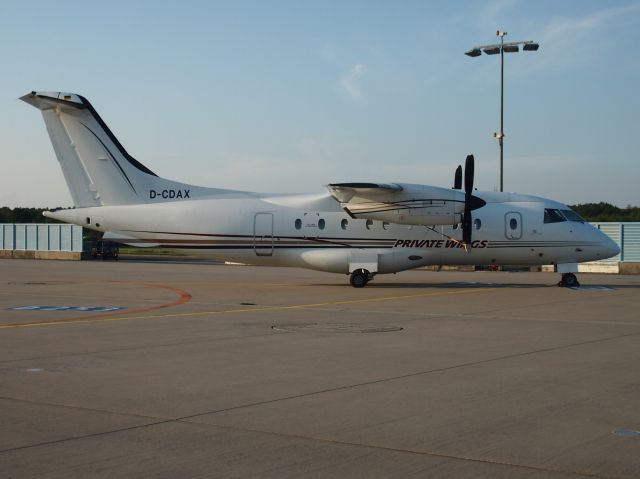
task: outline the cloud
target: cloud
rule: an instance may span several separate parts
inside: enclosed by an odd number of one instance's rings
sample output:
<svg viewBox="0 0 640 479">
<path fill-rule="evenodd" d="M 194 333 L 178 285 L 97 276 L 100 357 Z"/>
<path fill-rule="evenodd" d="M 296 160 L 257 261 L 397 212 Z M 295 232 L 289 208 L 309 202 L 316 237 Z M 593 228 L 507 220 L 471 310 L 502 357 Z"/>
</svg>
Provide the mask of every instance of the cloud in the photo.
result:
<svg viewBox="0 0 640 479">
<path fill-rule="evenodd" d="M 618 17 L 636 12 L 640 12 L 640 5 L 634 4 L 600 10 L 578 18 L 553 19 L 543 31 L 542 36 L 549 41 L 574 42 L 579 40 L 590 32 L 605 25 Z"/>
<path fill-rule="evenodd" d="M 362 89 L 362 79 L 366 71 L 365 66 L 359 63 L 356 63 L 340 78 L 340 85 L 343 89 L 355 103 L 364 103 L 366 99 Z"/>
<path fill-rule="evenodd" d="M 603 30 L 609 27 L 613 22 L 640 12 L 640 4 L 634 4 L 618 7 L 607 8 L 576 17 L 570 18 L 553 18 L 541 31 L 537 38 L 544 54 L 537 56 L 537 68 L 557 71 L 591 63 L 602 56 L 604 50 L 609 49 L 619 40 L 612 36 L 603 34 Z"/>
</svg>

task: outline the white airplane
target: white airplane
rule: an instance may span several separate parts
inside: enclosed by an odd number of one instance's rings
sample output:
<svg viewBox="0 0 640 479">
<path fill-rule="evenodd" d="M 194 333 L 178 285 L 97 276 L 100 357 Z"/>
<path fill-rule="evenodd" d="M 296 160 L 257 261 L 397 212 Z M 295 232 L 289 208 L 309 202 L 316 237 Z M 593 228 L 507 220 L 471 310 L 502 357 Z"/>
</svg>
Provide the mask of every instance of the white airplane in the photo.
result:
<svg viewBox="0 0 640 479">
<path fill-rule="evenodd" d="M 335 183 L 327 186 L 328 191 L 321 194 L 265 194 L 194 186 L 164 179 L 130 156 L 89 102 L 78 94 L 58 92 L 32 92 L 20 98 L 41 110 L 48 132 L 76 208 L 45 212 L 46 216 L 106 233 L 105 237 L 129 244 L 166 247 L 229 261 L 249 264 L 300 267 L 349 275 L 352 287 L 363 287 L 377 274 L 393 273 L 426 265 L 555 264 L 562 275 L 560 285 L 573 286 L 578 284 L 575 274 L 579 262 L 600 260 L 617 255 L 620 249 L 610 238 L 586 222 L 565 204 L 543 198 L 513 193 L 482 192 L 473 189 L 473 156 L 467 156 L 463 191 L 461 166 L 455 172 L 454 189 L 403 183 Z"/>
</svg>

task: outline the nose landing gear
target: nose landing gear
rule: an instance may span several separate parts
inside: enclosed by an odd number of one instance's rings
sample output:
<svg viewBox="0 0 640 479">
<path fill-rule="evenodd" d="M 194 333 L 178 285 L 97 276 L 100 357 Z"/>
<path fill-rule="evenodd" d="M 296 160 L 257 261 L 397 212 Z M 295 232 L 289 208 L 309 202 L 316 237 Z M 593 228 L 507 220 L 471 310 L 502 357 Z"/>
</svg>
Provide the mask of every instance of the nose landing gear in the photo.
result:
<svg viewBox="0 0 640 479">
<path fill-rule="evenodd" d="M 568 288 L 575 287 L 580 286 L 580 285 L 574 273 L 563 273 L 559 282 L 558 286 L 570 287 Z"/>
</svg>

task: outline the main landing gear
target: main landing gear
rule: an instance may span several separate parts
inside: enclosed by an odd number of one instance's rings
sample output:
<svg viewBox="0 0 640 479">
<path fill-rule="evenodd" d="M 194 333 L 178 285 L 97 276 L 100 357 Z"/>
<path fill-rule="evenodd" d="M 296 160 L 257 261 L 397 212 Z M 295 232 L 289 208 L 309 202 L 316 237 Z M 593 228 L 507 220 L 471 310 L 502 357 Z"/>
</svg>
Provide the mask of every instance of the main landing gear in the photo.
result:
<svg viewBox="0 0 640 479">
<path fill-rule="evenodd" d="M 352 272 L 350 278 L 350 285 L 356 288 L 361 288 L 365 286 L 369 281 L 373 279 L 374 275 L 368 271 L 364 269 L 357 269 Z"/>
<path fill-rule="evenodd" d="M 572 288 L 570 287 L 575 287 L 580 286 L 580 285 L 575 274 L 571 273 L 563 273 L 561 279 L 558 284 L 558 286 L 562 286 Z"/>
</svg>

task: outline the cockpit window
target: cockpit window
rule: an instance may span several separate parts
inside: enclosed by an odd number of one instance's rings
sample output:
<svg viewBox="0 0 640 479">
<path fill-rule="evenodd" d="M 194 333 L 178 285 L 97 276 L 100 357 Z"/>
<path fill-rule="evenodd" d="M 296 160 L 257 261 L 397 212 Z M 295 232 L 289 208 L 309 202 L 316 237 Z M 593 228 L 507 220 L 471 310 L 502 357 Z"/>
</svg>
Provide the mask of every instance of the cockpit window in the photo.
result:
<svg viewBox="0 0 640 479">
<path fill-rule="evenodd" d="M 578 215 L 575 211 L 571 210 L 561 210 L 563 214 L 567 219 L 567 220 L 571 221 L 584 223 L 585 221 L 583 218 Z"/>
<path fill-rule="evenodd" d="M 564 217 L 560 211 L 561 210 L 553 209 L 545 209 L 544 212 L 544 223 L 553 223 L 562 222 L 566 221 L 565 217 Z"/>
</svg>

